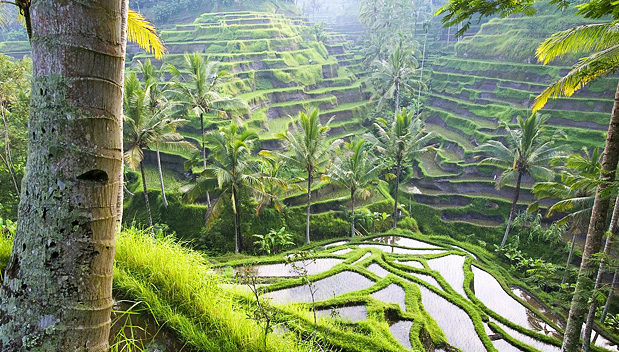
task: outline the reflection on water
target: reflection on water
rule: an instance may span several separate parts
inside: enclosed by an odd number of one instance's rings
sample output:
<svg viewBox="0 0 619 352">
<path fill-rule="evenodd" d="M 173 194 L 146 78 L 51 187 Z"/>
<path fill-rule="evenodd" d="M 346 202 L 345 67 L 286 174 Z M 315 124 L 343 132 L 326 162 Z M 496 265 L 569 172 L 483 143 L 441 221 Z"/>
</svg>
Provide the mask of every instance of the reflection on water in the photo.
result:
<svg viewBox="0 0 619 352">
<path fill-rule="evenodd" d="M 510 344 L 510 343 L 503 339 L 498 339 L 500 340 L 493 340 L 492 343 L 497 350 L 501 352 L 522 352 L 521 350 Z"/>
<path fill-rule="evenodd" d="M 353 250 L 349 248 L 345 248 L 337 251 L 332 252 L 331 254 L 337 255 L 341 255 L 346 254 L 352 251 Z"/>
<path fill-rule="evenodd" d="M 425 269 L 424 265 L 420 262 L 416 261 L 405 261 L 395 260 L 394 263 L 410 266 L 414 268 L 423 269 Z"/>
<path fill-rule="evenodd" d="M 508 334 L 512 337 L 543 352 L 560 352 L 562 348 L 542 342 L 519 332 L 493 319 L 490 319 L 495 323 Z"/>
<path fill-rule="evenodd" d="M 363 260 L 364 260 L 370 256 L 372 255 L 370 254 L 372 253 L 368 252 L 366 253 L 360 258 L 353 263 L 351 264 L 354 265 L 362 261 Z"/>
<path fill-rule="evenodd" d="M 428 260 L 427 261 L 428 266 L 433 270 L 438 271 L 441 275 L 453 289 L 464 297 L 467 297 L 463 287 L 464 279 L 464 273 L 463 268 L 465 257 L 457 255 L 449 255 L 444 257 Z"/>
<path fill-rule="evenodd" d="M 367 269 L 368 270 L 373 273 L 383 278 L 385 277 L 390 273 L 378 264 L 375 263 L 368 266 Z"/>
<path fill-rule="evenodd" d="M 281 264 L 259 265 L 253 267 L 256 276 L 261 277 L 283 277 L 298 276 L 298 273 L 295 273 L 290 263 L 279 263 Z M 300 261 L 295 262 L 296 265 L 307 269 L 308 275 L 313 275 L 324 272 L 343 262 L 343 259 L 327 258 L 320 258 L 313 261 L 309 260 L 304 262 Z"/>
<path fill-rule="evenodd" d="M 331 243 L 324 246 L 325 249 L 331 247 L 342 245 L 347 243 L 349 241 L 336 241 L 338 242 Z"/>
<path fill-rule="evenodd" d="M 373 238 L 369 241 L 377 242 L 389 245 L 397 245 L 412 248 L 440 248 L 440 247 L 424 242 L 412 239 L 406 237 L 394 236 L 382 236 L 380 237 Z"/>
<path fill-rule="evenodd" d="M 547 306 L 540 302 L 522 289 L 517 287 L 513 287 L 512 292 L 517 296 L 521 298 L 541 314 L 549 319 L 559 326 L 563 326 L 559 320 L 552 312 Z"/>
<path fill-rule="evenodd" d="M 504 291 L 502 287 L 496 279 L 488 273 L 472 265 L 474 277 L 475 296 L 487 307 L 512 322 L 528 329 L 548 335 L 560 338 L 560 334 L 533 312 L 517 301 Z"/>
<path fill-rule="evenodd" d="M 418 250 L 403 248 L 389 246 L 385 245 L 373 244 L 362 244 L 358 247 L 365 248 L 376 248 L 383 251 L 388 253 L 401 254 L 418 255 L 431 254 L 435 254 L 444 253 L 444 250 Z"/>
<path fill-rule="evenodd" d="M 371 296 L 378 300 L 388 303 L 395 303 L 399 305 L 402 311 L 406 311 L 405 298 L 405 291 L 398 285 L 394 284 L 390 284 L 390 285 L 381 290 L 371 294 Z"/>
<path fill-rule="evenodd" d="M 418 278 L 442 290 L 442 288 L 441 286 L 432 276 L 428 275 L 421 274 L 415 273 L 407 273 L 410 275 Z"/>
<path fill-rule="evenodd" d="M 465 311 L 428 289 L 422 286 L 418 286 L 421 292 L 423 305 L 426 312 L 433 318 L 444 333 L 449 343 L 465 352 L 482 351 L 486 351 L 474 328 L 473 322 Z"/>
<path fill-rule="evenodd" d="M 319 301 L 331 298 L 346 293 L 360 290 L 368 288 L 373 285 L 372 281 L 357 273 L 345 271 L 334 275 L 314 282 L 314 288 L 316 289 L 315 300 Z M 311 296 L 308 285 L 303 285 L 267 293 L 266 292 L 265 296 L 272 299 L 274 303 L 305 302 L 311 302 Z"/>
<path fill-rule="evenodd" d="M 478 257 L 474 254 L 463 248 L 456 246 L 452 246 L 455 248 L 465 252 L 470 255 L 475 259 L 478 260 Z"/>
<path fill-rule="evenodd" d="M 413 321 L 400 321 L 390 326 L 390 330 L 392 334 L 395 338 L 399 342 L 407 349 L 411 349 L 412 347 L 410 340 L 410 330 L 413 324 Z"/>
<path fill-rule="evenodd" d="M 366 307 L 361 305 L 362 306 L 339 307 L 337 308 L 320 310 L 316 311 L 317 316 L 321 317 L 325 316 L 328 317 L 332 315 L 332 311 L 336 311 L 335 317 L 343 320 L 355 322 L 365 320 L 368 313 Z"/>
</svg>

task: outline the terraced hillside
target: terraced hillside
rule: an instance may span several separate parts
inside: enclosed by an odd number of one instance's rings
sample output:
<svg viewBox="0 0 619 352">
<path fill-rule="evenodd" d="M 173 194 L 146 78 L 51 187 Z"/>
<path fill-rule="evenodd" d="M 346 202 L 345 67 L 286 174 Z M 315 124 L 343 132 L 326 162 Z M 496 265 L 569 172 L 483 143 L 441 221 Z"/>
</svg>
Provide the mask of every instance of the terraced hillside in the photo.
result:
<svg viewBox="0 0 619 352">
<path fill-rule="evenodd" d="M 444 30 L 429 36 L 433 38 L 428 76 L 430 77 L 422 115 L 426 122 L 427 129 L 436 132 L 441 145 L 440 151 L 421 158 L 418 170 L 418 179 L 413 180 L 409 189 L 417 202 L 426 204 L 440 212 L 442 220 L 465 222 L 486 226 L 501 226 L 508 211 L 499 214 L 491 209 L 506 208 L 513 195 L 513 187 L 494 190 L 494 181 L 500 170 L 477 166 L 476 147 L 490 139 L 503 140 L 505 132 L 500 123 L 515 124 L 517 116 L 528 118 L 533 100 L 547 85 L 568 71 L 569 66 L 544 66 L 534 63 L 534 50 L 549 33 L 544 32 L 533 35 L 534 28 L 542 28 L 551 33 L 582 22 L 573 16 L 550 15 L 547 10 L 538 18 L 517 17 L 504 19 L 493 19 L 471 31 L 460 41 L 447 40 Z M 616 78 L 602 78 L 570 98 L 551 100 L 541 113 L 549 116 L 550 129 L 560 129 L 567 134 L 568 142 L 574 152 L 584 148 L 603 147 L 616 83 Z M 521 209 L 535 200 L 530 191 L 534 180 L 527 177 L 519 202 Z M 543 201 L 541 206 L 549 206 L 549 201 Z M 568 63 L 570 58 L 565 58 L 561 64 Z M 434 30 L 440 31 L 435 23 Z M 470 206 L 475 203 L 483 206 Z"/>
</svg>

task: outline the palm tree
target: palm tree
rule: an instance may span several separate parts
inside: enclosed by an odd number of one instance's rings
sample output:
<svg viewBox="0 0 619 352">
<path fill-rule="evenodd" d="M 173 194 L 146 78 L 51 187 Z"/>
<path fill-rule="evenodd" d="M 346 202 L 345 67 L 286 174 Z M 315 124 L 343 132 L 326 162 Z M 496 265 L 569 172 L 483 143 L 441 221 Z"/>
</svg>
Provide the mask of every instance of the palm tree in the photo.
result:
<svg viewBox="0 0 619 352">
<path fill-rule="evenodd" d="M 365 199 L 371 195 L 370 187 L 378 181 L 378 175 L 382 167 L 377 163 L 377 159 L 371 155 L 366 145 L 366 140 L 357 138 L 349 142 L 344 142 L 344 153 L 337 158 L 331 171 L 328 175 L 329 180 L 349 190 L 351 201 L 351 232 L 350 236 L 354 238 L 355 230 L 355 198 Z"/>
<path fill-rule="evenodd" d="M 201 136 L 203 167 L 206 168 L 206 156 L 204 120 L 204 115 L 212 111 L 222 116 L 227 116 L 226 109 L 246 109 L 247 104 L 237 97 L 231 97 L 220 94 L 220 85 L 232 76 L 227 71 L 223 70 L 219 71 L 216 67 L 218 63 L 213 61 L 209 61 L 208 57 L 203 57 L 196 53 L 184 53 L 184 69 L 188 71 L 186 75 L 180 70 L 171 64 L 168 68 L 169 72 L 174 76 L 175 80 L 172 84 L 171 90 L 176 93 L 179 99 L 187 105 L 195 114 L 200 116 L 201 126 Z"/>
<path fill-rule="evenodd" d="M 284 160 L 278 157 L 271 152 L 266 150 L 263 150 L 258 153 L 260 157 L 257 161 L 260 166 L 260 177 L 264 187 L 264 193 L 255 195 L 257 196 L 258 205 L 256 209 L 256 215 L 258 216 L 262 208 L 267 205 L 275 209 L 279 212 L 283 210 L 284 205 L 281 199 L 287 195 L 290 191 L 291 185 L 281 177 L 281 173 L 285 164 Z M 302 189 L 299 187 L 291 187 L 300 190 Z"/>
<path fill-rule="evenodd" d="M 431 149 L 429 145 L 433 137 L 432 133 L 425 133 L 424 124 L 419 117 L 415 117 L 414 112 L 403 109 L 395 117 L 390 127 L 384 119 L 379 119 L 374 125 L 377 131 L 377 136 L 376 145 L 380 154 L 388 158 L 393 169 L 396 182 L 394 201 L 393 224 L 393 228 L 397 228 L 398 210 L 398 201 L 400 178 L 403 166 L 406 164 L 411 164 L 421 155 Z M 367 138 L 376 139 L 372 135 Z"/>
<path fill-rule="evenodd" d="M 411 51 L 403 49 L 401 41 L 389 54 L 386 60 L 382 59 L 373 62 L 374 70 L 369 79 L 376 89 L 373 97 L 380 96 L 377 108 L 380 110 L 387 100 L 394 99 L 394 114 L 398 113 L 400 106 L 400 100 L 402 92 L 413 92 L 416 85 L 423 85 L 422 81 L 412 78 L 419 76 L 416 60 Z"/>
<path fill-rule="evenodd" d="M 135 169 L 139 166 L 141 174 L 146 207 L 149 224 L 152 233 L 152 217 L 148 197 L 143 159 L 143 150 L 155 146 L 158 152 L 159 145 L 189 150 L 193 148 L 192 144 L 184 140 L 182 136 L 175 131 L 177 127 L 187 120 L 170 118 L 168 116 L 171 105 L 167 104 L 152 113 L 150 109 L 149 88 L 143 88 L 135 73 L 131 73 L 125 83 L 124 105 L 125 113 L 125 124 L 124 128 L 125 144 L 128 148 L 124 155 L 124 160 L 130 168 Z M 159 172 L 161 179 L 161 165 L 159 164 Z"/>
<path fill-rule="evenodd" d="M 539 95 L 533 106 L 534 111 L 542 108 L 548 99 L 563 95 L 569 96 L 588 83 L 601 76 L 615 72 L 618 67 L 619 49 L 619 25 L 613 22 L 579 26 L 554 34 L 540 45 L 537 50 L 538 59 L 545 64 L 568 53 L 580 53 L 593 50 L 594 53 L 582 59 L 563 77 L 552 84 Z M 580 334 L 594 280 L 597 264 L 592 256 L 601 250 L 603 236 L 606 230 L 606 220 L 611 200 L 603 195 L 614 179 L 619 157 L 619 85 L 618 85 L 611 114 L 600 174 L 600 183 L 597 187 L 589 226 L 574 296 L 572 302 L 565 331 L 562 351 L 573 352 L 578 350 L 580 342 Z M 587 3 L 580 7 L 579 12 L 590 18 L 597 18 L 607 14 L 605 9 L 601 9 L 594 3 Z"/>
<path fill-rule="evenodd" d="M 534 185 L 533 192 L 539 199 L 547 197 L 561 199 L 549 208 L 546 214 L 547 218 L 557 213 L 566 214 L 556 222 L 559 226 L 569 222 L 572 236 L 567 262 L 563 277 L 562 284 L 566 283 L 572 260 L 576 236 L 580 233 L 584 233 L 588 226 L 594 198 L 597 177 L 601 168 L 599 149 L 595 148 L 591 154 L 587 153 L 586 149 L 582 150 L 585 157 L 580 154 L 574 154 L 569 156 L 565 165 L 560 171 L 561 177 L 560 181 L 539 182 Z"/>
<path fill-rule="evenodd" d="M 211 131 L 205 135 L 206 143 L 213 156 L 213 164 L 209 166 L 200 174 L 195 185 L 189 189 L 186 195 L 189 201 L 193 201 L 215 186 L 221 190 L 221 194 L 207 213 L 207 227 L 211 226 L 225 208 L 225 203 L 223 199 L 230 198 L 234 215 L 235 233 L 235 254 L 243 250 L 242 236 L 240 227 L 241 221 L 239 198 L 244 189 L 249 189 L 260 193 L 264 192 L 260 176 L 255 171 L 256 167 L 255 163 L 251 158 L 251 150 L 253 142 L 258 139 L 258 135 L 254 132 L 232 123 L 229 127 L 223 127 L 218 131 Z"/>
<path fill-rule="evenodd" d="M 285 142 L 286 148 L 290 150 L 290 155 L 283 153 L 279 154 L 288 166 L 303 170 L 307 175 L 306 179 L 307 185 L 306 234 L 306 243 L 310 244 L 310 234 L 309 229 L 310 221 L 311 189 L 316 172 L 327 164 L 330 159 L 330 157 L 340 144 L 342 140 L 336 140 L 330 143 L 327 139 L 328 127 L 330 121 L 323 125 L 320 122 L 318 109 L 314 109 L 308 114 L 302 111 L 299 112 L 298 119 L 292 123 L 294 132 L 280 133 L 276 135 Z"/>
<path fill-rule="evenodd" d="M 531 175 L 534 179 L 549 180 L 555 175 L 548 166 L 552 160 L 561 154 L 563 146 L 555 147 L 552 139 L 546 141 L 542 135 L 544 123 L 548 118 L 537 113 L 525 120 L 518 118 L 518 129 L 513 130 L 507 125 L 503 124 L 507 132 L 506 137 L 509 147 L 498 141 L 492 140 L 477 147 L 477 151 L 489 156 L 480 161 L 479 165 L 495 166 L 504 170 L 496 180 L 496 187 L 500 189 L 509 182 L 516 181 L 516 186 L 509 215 L 505 233 L 500 246 L 502 249 L 506 242 L 514 215 L 520 191 L 522 176 Z"/>
<path fill-rule="evenodd" d="M 150 58 L 143 63 L 139 62 L 139 69 L 145 82 L 146 91 L 148 92 L 148 106 L 150 109 L 151 114 L 154 114 L 169 102 L 164 94 L 168 88 L 168 83 L 163 83 L 164 79 L 163 72 L 157 70 L 156 66 L 152 66 Z M 158 172 L 162 197 L 162 202 L 165 209 L 168 205 L 164 182 L 162 173 L 160 153 L 159 143 L 155 140 L 155 145 L 157 160 Z"/>
</svg>

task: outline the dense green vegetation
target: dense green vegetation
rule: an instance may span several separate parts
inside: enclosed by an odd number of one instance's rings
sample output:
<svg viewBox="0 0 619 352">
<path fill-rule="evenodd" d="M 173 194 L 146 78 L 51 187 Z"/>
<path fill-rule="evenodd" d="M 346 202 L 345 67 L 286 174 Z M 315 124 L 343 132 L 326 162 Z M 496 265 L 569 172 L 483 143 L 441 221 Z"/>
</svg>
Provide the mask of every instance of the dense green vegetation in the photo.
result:
<svg viewBox="0 0 619 352">
<path fill-rule="evenodd" d="M 361 1 L 361 21 L 372 31 L 354 44 L 350 27 L 308 23 L 290 1 L 262 1 L 248 2 L 182 0 L 166 3 L 139 0 L 131 3 L 156 20 L 167 20 L 161 33 L 169 52 L 160 62 L 151 55 L 130 49 L 127 59 L 129 73 L 125 82 L 125 165 L 140 172 L 125 170 L 124 232 L 118 239 L 115 286 L 118 296 L 149 303 L 152 316 L 164 322 L 173 335 L 197 350 L 314 350 L 318 344 L 334 350 L 360 351 L 371 350 L 398 351 L 403 348 L 388 326 L 399 321 L 411 322 L 407 340 L 415 350 L 449 349 L 450 337 L 422 306 L 422 291 L 430 290 L 468 314 L 482 346 L 491 351 L 502 349 L 491 340 L 489 330 L 505 335 L 503 342 L 526 352 L 535 350 L 511 329 L 549 345 L 560 346 L 559 339 L 520 327 L 475 298 L 473 271 L 480 268 L 494 275 L 508 295 L 534 311 L 508 288 L 513 284 L 525 288 L 553 307 L 553 313 L 565 319 L 573 289 L 572 255 L 582 255 L 576 245 L 566 249 L 561 239 L 586 228 L 595 178 L 600 171 L 578 171 L 569 159 L 542 157 L 538 166 L 522 162 L 523 146 L 518 137 L 529 132 L 540 141 L 552 139 L 557 147 L 590 153 L 591 148 L 602 146 L 616 81 L 601 77 L 574 98 L 551 101 L 538 117 L 548 128 L 531 132 L 526 123 L 535 97 L 552 81 L 565 74 L 574 58 L 568 55 L 552 66 L 533 65 L 534 51 L 546 36 L 574 25 L 591 23 L 568 9 L 563 17 L 547 4 L 539 5 L 539 16 L 495 18 L 476 27 L 462 41 L 453 37 L 455 29 L 442 29 L 429 16 L 435 9 L 400 0 Z M 20 178 L 24 171 L 28 60 L 14 61 L 0 57 L 0 93 L 7 97 L 0 101 L 6 134 L 1 177 L 0 218 L 4 236 L 0 236 L 0 265 L 8 260 Z M 347 235 L 363 237 L 312 255 L 344 261 L 324 272 L 288 279 L 242 278 L 251 291 L 227 287 L 234 279 L 228 266 L 285 263 L 286 256 L 250 257 L 308 243 L 301 249 L 318 251 L 323 244 Z M 348 271 L 372 281 L 372 286 L 346 295 L 321 299 L 317 302 L 274 307 L 258 295 L 321 280 Z M 446 251 L 412 258 L 424 268 L 411 269 L 402 263 L 411 257 L 358 247 L 393 226 L 406 230 L 387 234 L 430 241 Z M 463 256 L 464 293 L 460 292 L 427 261 L 449 256 Z M 367 320 L 314 319 L 313 310 L 350 307 L 362 304 L 367 311 Z M 371 297 L 394 284 L 403 290 L 406 309 Z M 21 58 L 27 51 L 25 42 L 2 42 L 0 50 Z M 570 213 L 558 224 L 548 225 L 553 210 Z M 542 316 L 544 322 L 561 334 L 563 325 Z M 442 290 L 411 274 L 430 275 Z M 189 6 L 204 13 L 198 16 L 178 10 Z M 550 183 L 534 184 L 541 169 Z M 135 229 L 147 225 L 156 240 Z M 172 267 L 164 267 L 165 258 L 180 258 Z M 177 244 L 174 238 L 183 240 L 199 254 Z M 214 275 L 206 255 L 224 276 Z M 368 267 L 379 267 L 390 273 L 384 276 Z M 565 132 L 566 142 L 555 139 L 557 132 Z M 320 8 L 304 4 L 314 16 Z M 286 332 L 269 330 L 280 323 Z M 526 206 L 538 216 L 523 214 Z"/>
</svg>

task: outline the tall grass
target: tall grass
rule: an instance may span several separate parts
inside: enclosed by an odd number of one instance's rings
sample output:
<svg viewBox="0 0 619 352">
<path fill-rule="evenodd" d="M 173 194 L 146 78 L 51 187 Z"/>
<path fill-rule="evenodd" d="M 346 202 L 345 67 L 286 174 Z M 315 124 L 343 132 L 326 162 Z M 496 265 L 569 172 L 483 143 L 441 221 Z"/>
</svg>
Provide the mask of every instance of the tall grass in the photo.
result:
<svg viewBox="0 0 619 352">
<path fill-rule="evenodd" d="M 263 343 L 263 332 L 257 323 L 248 318 L 246 313 L 228 290 L 223 287 L 221 280 L 214 272 L 210 270 L 210 266 L 201 255 L 185 248 L 170 237 L 163 237 L 156 240 L 136 229 L 132 228 L 125 230 L 117 239 L 116 258 L 114 276 L 114 286 L 116 290 L 134 300 L 148 302 L 155 316 L 178 334 L 180 339 L 199 351 L 308 351 L 306 347 L 297 345 L 293 337 L 288 335 L 270 334 L 265 350 Z"/>
</svg>

